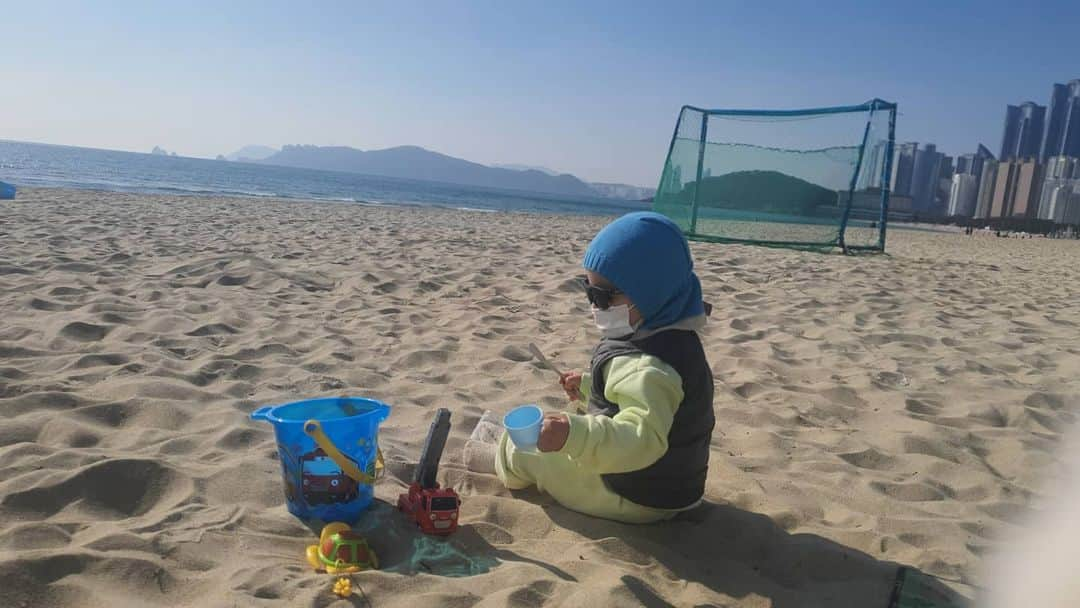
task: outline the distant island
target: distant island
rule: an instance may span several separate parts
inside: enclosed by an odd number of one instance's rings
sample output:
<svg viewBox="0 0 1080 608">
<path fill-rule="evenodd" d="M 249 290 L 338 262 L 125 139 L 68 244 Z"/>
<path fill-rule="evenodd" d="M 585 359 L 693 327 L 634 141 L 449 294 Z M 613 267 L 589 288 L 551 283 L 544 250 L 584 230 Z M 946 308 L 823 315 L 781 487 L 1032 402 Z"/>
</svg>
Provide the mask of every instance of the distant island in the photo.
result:
<svg viewBox="0 0 1080 608">
<path fill-rule="evenodd" d="M 173 156 L 173 157 L 177 156 L 175 152 L 169 152 L 159 146 L 155 146 L 151 152 L 152 155 L 167 156 Z"/>
<path fill-rule="evenodd" d="M 232 153 L 223 156 L 219 155 L 219 159 L 241 162 L 255 162 L 263 160 L 277 153 L 278 149 L 267 146 L 259 145 L 247 145 Z"/>
<path fill-rule="evenodd" d="M 652 195 L 655 189 L 619 184 L 592 184 L 566 173 L 559 174 L 547 168 L 519 165 L 503 165 L 489 166 L 446 155 L 415 146 L 403 146 L 367 151 L 341 146 L 286 145 L 280 150 L 264 146 L 250 145 L 225 156 L 226 160 L 313 169 L 329 170 L 363 174 L 565 195 L 642 200 Z"/>
</svg>

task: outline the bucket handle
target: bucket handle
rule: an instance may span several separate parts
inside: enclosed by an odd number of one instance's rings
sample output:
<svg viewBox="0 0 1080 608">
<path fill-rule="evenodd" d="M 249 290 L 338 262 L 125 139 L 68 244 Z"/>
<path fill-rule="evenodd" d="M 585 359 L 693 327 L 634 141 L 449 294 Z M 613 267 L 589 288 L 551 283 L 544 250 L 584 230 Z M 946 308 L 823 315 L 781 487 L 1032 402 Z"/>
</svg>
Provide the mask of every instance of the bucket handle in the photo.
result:
<svg viewBox="0 0 1080 608">
<path fill-rule="evenodd" d="M 318 420 L 312 419 L 304 423 L 303 430 L 338 466 L 347 476 L 361 483 L 374 484 L 377 476 L 372 476 L 360 470 L 354 462 L 346 457 L 333 443 L 323 431 L 321 424 Z M 376 459 L 381 460 L 381 452 Z M 377 463 L 376 469 L 380 468 Z"/>
<path fill-rule="evenodd" d="M 268 415 L 270 410 L 273 409 L 273 406 L 263 406 L 251 412 L 250 417 L 252 420 L 261 421 L 269 421 L 269 417 Z"/>
</svg>

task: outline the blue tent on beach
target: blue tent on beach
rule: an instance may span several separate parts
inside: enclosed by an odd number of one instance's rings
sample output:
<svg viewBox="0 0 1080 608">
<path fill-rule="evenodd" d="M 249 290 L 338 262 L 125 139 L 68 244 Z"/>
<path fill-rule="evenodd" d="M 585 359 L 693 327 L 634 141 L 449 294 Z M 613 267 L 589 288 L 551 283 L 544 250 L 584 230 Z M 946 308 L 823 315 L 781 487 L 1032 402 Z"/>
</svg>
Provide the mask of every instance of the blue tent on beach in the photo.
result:
<svg viewBox="0 0 1080 608">
<path fill-rule="evenodd" d="M 15 199 L 16 190 L 15 186 L 4 182 L 0 182 L 0 199 Z"/>
</svg>

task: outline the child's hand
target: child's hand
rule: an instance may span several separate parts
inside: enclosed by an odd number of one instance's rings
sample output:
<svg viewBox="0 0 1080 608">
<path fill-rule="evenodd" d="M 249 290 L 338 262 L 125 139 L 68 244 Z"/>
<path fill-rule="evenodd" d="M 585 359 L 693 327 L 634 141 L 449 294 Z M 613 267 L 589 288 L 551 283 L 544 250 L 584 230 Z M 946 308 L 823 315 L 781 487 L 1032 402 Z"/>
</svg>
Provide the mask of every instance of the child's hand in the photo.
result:
<svg viewBox="0 0 1080 608">
<path fill-rule="evenodd" d="M 547 413 L 544 417 L 541 432 L 537 444 L 538 449 L 542 452 L 555 452 L 561 450 L 565 444 L 568 438 L 570 430 L 570 422 L 567 416 L 561 413 Z M 580 382 L 580 374 L 578 378 Z"/>
<path fill-rule="evenodd" d="M 578 372 L 565 372 L 560 377 L 559 382 L 562 387 L 568 396 L 573 401 L 577 401 L 581 399 L 580 387 L 582 379 L 582 374 Z"/>
</svg>

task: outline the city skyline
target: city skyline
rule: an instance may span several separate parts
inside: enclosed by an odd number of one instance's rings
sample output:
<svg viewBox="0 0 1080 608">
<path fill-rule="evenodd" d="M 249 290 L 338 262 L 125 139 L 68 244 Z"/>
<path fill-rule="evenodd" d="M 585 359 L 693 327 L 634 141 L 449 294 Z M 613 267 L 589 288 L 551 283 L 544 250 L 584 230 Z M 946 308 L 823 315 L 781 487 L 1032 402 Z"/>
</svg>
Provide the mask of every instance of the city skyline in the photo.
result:
<svg viewBox="0 0 1080 608">
<path fill-rule="evenodd" d="M 972 218 L 979 219 L 1014 218 L 1047 220 L 1059 223 L 1080 223 L 1080 170 L 1076 159 L 1080 157 L 1080 79 L 1072 79 L 1066 84 L 1052 82 L 1048 105 L 1029 100 L 1016 105 L 1006 104 L 999 151 L 996 158 L 982 142 L 978 143 L 975 152 L 957 155 L 954 159 L 937 151 L 935 144 L 927 142 L 897 143 L 893 159 L 891 188 L 895 195 L 911 198 L 912 211 L 917 215 Z"/>
</svg>

